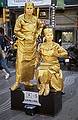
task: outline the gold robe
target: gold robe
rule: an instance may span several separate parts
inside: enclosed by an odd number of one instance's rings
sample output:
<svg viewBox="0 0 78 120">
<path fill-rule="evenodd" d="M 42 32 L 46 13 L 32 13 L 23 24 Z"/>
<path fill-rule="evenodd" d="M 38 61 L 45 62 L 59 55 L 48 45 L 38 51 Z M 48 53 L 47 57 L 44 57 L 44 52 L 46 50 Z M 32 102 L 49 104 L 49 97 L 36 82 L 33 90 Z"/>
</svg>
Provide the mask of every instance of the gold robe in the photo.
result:
<svg viewBox="0 0 78 120">
<path fill-rule="evenodd" d="M 63 79 L 62 72 L 60 68 L 60 65 L 58 59 L 60 57 L 66 57 L 67 55 L 67 51 L 62 47 L 58 44 L 52 41 L 52 44 L 51 42 L 49 43 L 45 43 L 47 42 L 42 43 L 40 47 L 38 52 L 39 52 L 38 58 L 40 62 L 40 64 L 36 71 L 36 76 L 38 80 L 39 80 L 41 84 L 49 84 L 49 87 L 54 88 L 55 91 L 62 91 L 63 89 Z"/>
<path fill-rule="evenodd" d="M 27 16 L 24 14 L 23 14 L 19 16 L 16 21 L 14 32 L 16 35 L 18 39 L 17 42 L 17 52 L 16 67 L 16 82 L 21 83 L 19 82 L 24 82 L 25 84 L 25 82 L 30 80 L 33 79 L 34 73 L 35 58 L 36 56 L 35 57 L 36 53 L 36 39 L 37 37 L 40 33 L 42 28 L 40 28 L 41 23 L 40 20 L 38 20 L 36 16 L 32 16 L 31 18 Z"/>
</svg>

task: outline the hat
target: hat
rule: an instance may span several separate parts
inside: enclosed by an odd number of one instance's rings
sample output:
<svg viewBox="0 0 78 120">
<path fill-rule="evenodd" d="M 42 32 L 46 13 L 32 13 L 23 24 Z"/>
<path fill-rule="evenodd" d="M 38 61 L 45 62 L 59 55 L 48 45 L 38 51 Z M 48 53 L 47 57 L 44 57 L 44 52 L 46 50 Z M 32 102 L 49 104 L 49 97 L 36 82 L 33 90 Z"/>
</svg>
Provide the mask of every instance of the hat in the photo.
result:
<svg viewBox="0 0 78 120">
<path fill-rule="evenodd" d="M 25 8 L 28 7 L 34 7 L 34 3 L 32 2 L 28 2 L 26 3 L 25 4 Z"/>
<path fill-rule="evenodd" d="M 51 28 L 45 28 L 44 30 L 44 34 L 53 33 L 53 29 Z"/>
</svg>

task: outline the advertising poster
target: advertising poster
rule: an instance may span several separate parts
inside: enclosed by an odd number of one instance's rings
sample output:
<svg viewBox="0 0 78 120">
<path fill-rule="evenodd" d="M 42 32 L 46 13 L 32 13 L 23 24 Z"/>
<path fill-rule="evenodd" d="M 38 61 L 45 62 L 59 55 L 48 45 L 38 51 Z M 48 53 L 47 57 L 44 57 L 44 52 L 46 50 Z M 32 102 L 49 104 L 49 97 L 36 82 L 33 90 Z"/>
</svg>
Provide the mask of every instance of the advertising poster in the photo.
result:
<svg viewBox="0 0 78 120">
<path fill-rule="evenodd" d="M 7 3 L 8 7 L 12 7 L 19 6 L 17 7 L 24 6 L 25 3 L 29 1 L 33 2 L 35 5 L 35 6 L 46 5 L 51 5 L 51 0 L 7 0 Z"/>
</svg>

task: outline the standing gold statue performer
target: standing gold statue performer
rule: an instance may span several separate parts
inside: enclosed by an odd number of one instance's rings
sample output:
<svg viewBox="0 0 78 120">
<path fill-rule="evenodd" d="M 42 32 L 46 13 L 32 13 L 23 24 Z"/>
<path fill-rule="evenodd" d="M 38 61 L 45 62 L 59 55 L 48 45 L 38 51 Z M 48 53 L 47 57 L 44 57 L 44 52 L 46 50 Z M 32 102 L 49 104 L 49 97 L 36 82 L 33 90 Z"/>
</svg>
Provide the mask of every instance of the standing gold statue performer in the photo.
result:
<svg viewBox="0 0 78 120">
<path fill-rule="evenodd" d="M 38 83 L 39 95 L 43 95 L 42 94 L 45 96 L 49 94 L 50 90 L 54 90 L 55 92 L 60 91 L 64 90 L 63 89 L 63 79 L 62 72 L 60 68 L 60 65 L 58 59 L 60 57 L 66 57 L 68 53 L 67 52 L 65 49 L 58 44 L 53 41 L 53 32 L 52 28 L 45 28 L 44 30 L 45 40 L 47 40 L 43 43 L 41 45 L 38 50 L 38 61 L 39 66 L 36 71 L 36 76 L 40 83 Z"/>
<path fill-rule="evenodd" d="M 31 85 L 30 80 L 32 80 L 34 75 L 35 57 L 36 59 L 36 39 L 41 32 L 42 28 L 40 27 L 42 27 L 42 23 L 41 22 L 38 18 L 38 16 L 34 16 L 33 13 L 34 8 L 34 4 L 30 2 L 26 2 L 28 3 L 25 3 L 24 12 L 25 13 L 21 15 L 17 18 L 15 26 L 14 32 L 18 39 L 17 42 L 17 53 L 16 68 L 16 80 L 15 84 L 11 87 L 11 90 L 15 90 L 18 87 L 19 83 L 24 83 L 26 85 Z"/>
</svg>

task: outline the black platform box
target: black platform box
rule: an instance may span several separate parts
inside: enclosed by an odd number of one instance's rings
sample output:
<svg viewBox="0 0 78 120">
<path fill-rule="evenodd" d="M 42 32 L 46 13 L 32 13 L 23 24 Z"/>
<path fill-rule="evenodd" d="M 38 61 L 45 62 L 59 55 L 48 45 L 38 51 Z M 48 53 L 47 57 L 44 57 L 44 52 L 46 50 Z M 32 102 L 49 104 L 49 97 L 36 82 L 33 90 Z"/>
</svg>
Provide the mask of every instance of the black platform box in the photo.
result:
<svg viewBox="0 0 78 120">
<path fill-rule="evenodd" d="M 61 92 L 50 92 L 49 95 L 45 96 L 39 96 L 39 103 L 42 105 L 37 107 L 37 112 L 38 114 L 42 114 L 54 116 L 58 113 L 59 113 L 59 112 L 62 108 L 62 97 Z M 22 91 L 20 87 L 19 89 L 14 90 L 16 91 L 11 91 L 11 109 L 16 110 L 25 110 L 25 105 L 27 105 L 27 102 L 26 104 L 22 102 L 25 100 L 24 99 L 24 95 L 23 90 Z M 38 94 L 38 91 L 36 87 L 29 87 L 27 86 L 24 91 L 25 91 L 37 92 Z"/>
<path fill-rule="evenodd" d="M 58 112 L 59 114 L 59 112 L 62 108 L 62 97 L 61 92 L 55 92 L 57 93 L 53 92 L 50 92 L 49 95 L 45 96 L 40 96 L 39 99 L 40 104 L 41 102 L 41 107 L 39 107 L 39 111 L 41 114 L 52 115 L 53 116 L 57 114 Z"/>
<path fill-rule="evenodd" d="M 21 89 L 16 89 L 15 91 L 11 91 L 11 109 L 14 110 L 24 110 L 24 106 L 26 106 L 22 103 L 24 99 L 24 94 Z"/>
</svg>

